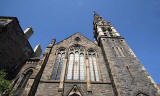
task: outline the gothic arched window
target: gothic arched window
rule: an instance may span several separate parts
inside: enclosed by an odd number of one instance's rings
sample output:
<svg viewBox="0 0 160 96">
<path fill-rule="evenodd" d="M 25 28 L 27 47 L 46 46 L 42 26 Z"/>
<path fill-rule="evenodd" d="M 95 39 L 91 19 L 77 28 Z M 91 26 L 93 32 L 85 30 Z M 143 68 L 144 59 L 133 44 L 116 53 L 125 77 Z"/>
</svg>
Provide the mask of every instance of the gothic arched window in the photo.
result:
<svg viewBox="0 0 160 96">
<path fill-rule="evenodd" d="M 98 68 L 96 61 L 96 54 L 94 50 L 90 50 L 88 51 L 89 57 L 88 55 L 89 59 L 89 63 L 90 75 L 91 81 L 99 81 L 99 77 Z"/>
<path fill-rule="evenodd" d="M 30 70 L 24 74 L 23 78 L 20 83 L 18 87 L 19 88 L 25 88 L 26 85 L 29 79 L 33 72 L 34 71 Z"/>
<path fill-rule="evenodd" d="M 61 48 L 57 51 L 56 55 L 57 54 L 56 62 L 55 62 L 53 70 L 51 79 L 54 80 L 60 80 L 61 70 L 62 70 L 63 62 L 65 55 L 65 48 Z"/>
<path fill-rule="evenodd" d="M 85 75 L 84 69 L 85 65 L 84 67 L 84 47 L 83 47 L 79 45 L 75 45 L 69 48 L 70 53 L 69 51 L 70 54 L 69 55 L 68 72 L 67 75 L 67 80 L 84 80 L 84 75 L 85 77 L 84 73 Z"/>
</svg>

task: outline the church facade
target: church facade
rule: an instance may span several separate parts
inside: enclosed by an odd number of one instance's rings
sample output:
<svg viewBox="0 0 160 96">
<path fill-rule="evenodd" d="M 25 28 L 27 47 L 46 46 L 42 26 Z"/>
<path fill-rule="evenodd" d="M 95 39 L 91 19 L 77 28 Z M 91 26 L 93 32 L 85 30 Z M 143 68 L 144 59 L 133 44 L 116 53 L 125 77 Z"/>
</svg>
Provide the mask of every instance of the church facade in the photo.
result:
<svg viewBox="0 0 160 96">
<path fill-rule="evenodd" d="M 46 48 L 43 54 L 42 58 L 30 58 L 25 64 L 17 76 L 14 80 L 14 96 L 160 96 L 160 91 L 155 83 L 146 71 L 128 45 L 123 37 L 119 34 L 111 23 L 106 21 L 100 16 L 96 13 L 94 13 L 94 18 L 93 25 L 94 33 L 93 31 L 95 42 L 91 41 L 84 36 L 79 33 L 76 33 L 60 42 L 56 43 L 56 39 L 53 39 L 50 44 Z"/>
</svg>

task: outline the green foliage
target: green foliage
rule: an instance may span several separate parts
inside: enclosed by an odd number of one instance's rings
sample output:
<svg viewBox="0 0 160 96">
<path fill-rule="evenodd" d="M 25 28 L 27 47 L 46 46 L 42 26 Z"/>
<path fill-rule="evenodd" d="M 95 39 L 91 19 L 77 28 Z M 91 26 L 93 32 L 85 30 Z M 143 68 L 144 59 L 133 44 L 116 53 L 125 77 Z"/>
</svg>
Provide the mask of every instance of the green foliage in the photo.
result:
<svg viewBox="0 0 160 96">
<path fill-rule="evenodd" d="M 5 79 L 6 73 L 5 72 L 0 70 L 0 96 L 3 94 L 1 93 L 10 94 L 12 90 L 12 89 L 10 85 L 11 85 L 11 81 Z"/>
</svg>

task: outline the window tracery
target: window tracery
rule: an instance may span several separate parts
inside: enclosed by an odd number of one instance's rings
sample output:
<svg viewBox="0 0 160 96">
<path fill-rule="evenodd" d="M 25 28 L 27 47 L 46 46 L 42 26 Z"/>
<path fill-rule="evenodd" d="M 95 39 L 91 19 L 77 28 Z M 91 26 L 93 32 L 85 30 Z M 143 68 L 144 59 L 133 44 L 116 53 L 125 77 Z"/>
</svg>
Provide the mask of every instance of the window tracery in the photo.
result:
<svg viewBox="0 0 160 96">
<path fill-rule="evenodd" d="M 67 76 L 67 80 L 84 80 L 84 47 L 79 45 L 75 45 L 73 46 L 72 46 L 69 48 L 70 52 L 68 53 L 70 53 L 69 57 L 68 70 Z"/>
<path fill-rule="evenodd" d="M 74 45 L 70 47 L 69 46 L 68 53 L 68 61 L 66 69 L 67 69 L 66 74 L 66 80 L 82 80 L 82 81 L 87 79 L 86 76 L 91 76 L 89 77 L 91 81 L 98 81 L 100 80 L 99 76 L 99 72 L 97 62 L 97 54 L 95 50 L 93 49 L 89 49 L 88 51 L 85 49 L 86 48 L 80 45 L 76 44 Z M 62 49 L 57 51 L 57 58 L 56 58 L 53 70 L 51 79 L 54 80 L 60 80 L 60 77 L 63 64 L 63 62 L 66 52 L 64 47 L 62 51 Z M 87 65 L 86 67 L 86 61 L 89 65 L 88 67 L 89 73 L 90 74 L 86 73 L 87 68 L 86 70 Z M 86 55 L 88 58 L 87 62 L 86 60 Z"/>
<path fill-rule="evenodd" d="M 79 42 L 81 40 L 78 36 L 77 38 L 76 36 L 75 41 Z"/>
<path fill-rule="evenodd" d="M 57 52 L 57 56 L 55 64 L 53 70 L 51 79 L 54 80 L 60 80 L 61 70 L 62 70 L 63 62 L 65 55 L 65 48 L 60 48 Z"/>
</svg>

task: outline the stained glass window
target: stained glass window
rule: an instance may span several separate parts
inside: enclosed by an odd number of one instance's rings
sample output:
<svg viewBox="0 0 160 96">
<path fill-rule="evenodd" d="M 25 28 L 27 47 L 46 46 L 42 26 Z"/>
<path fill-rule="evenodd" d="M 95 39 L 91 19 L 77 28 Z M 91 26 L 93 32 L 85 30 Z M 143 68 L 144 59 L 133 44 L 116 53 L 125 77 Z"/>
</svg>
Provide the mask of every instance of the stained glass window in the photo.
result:
<svg viewBox="0 0 160 96">
<path fill-rule="evenodd" d="M 84 76 L 85 78 L 84 72 L 85 74 L 84 70 L 85 66 L 84 65 L 84 52 L 83 54 L 84 50 L 83 47 L 76 45 L 77 46 L 73 46 L 70 48 L 71 54 L 69 56 L 68 71 L 67 76 L 67 80 L 84 80 L 85 79 Z"/>
<path fill-rule="evenodd" d="M 51 78 L 53 80 L 60 80 L 61 71 L 63 66 L 63 62 L 65 55 L 65 50 L 64 49 L 62 50 L 63 49 L 59 50 L 58 54 L 57 55 L 56 61 L 54 66 Z"/>
<path fill-rule="evenodd" d="M 84 54 L 82 52 L 80 55 L 80 80 L 84 80 L 85 78 L 84 79 L 85 74 L 84 69 Z"/>
<path fill-rule="evenodd" d="M 84 77 L 87 76 L 89 76 L 90 73 L 90 79 L 92 81 L 99 81 L 100 78 L 99 77 L 98 67 L 96 57 L 96 52 L 93 50 L 87 52 L 88 54 L 85 54 L 85 48 L 79 45 L 75 45 L 77 46 L 73 46 L 69 48 L 69 54 L 68 63 L 67 74 L 66 79 L 69 80 L 83 80 L 87 79 Z M 89 72 L 89 74 L 87 74 L 85 75 L 86 67 L 85 60 L 86 62 L 85 57 L 86 55 L 88 56 Z"/>
<path fill-rule="evenodd" d="M 91 81 L 99 81 L 99 77 L 98 68 L 96 61 L 96 56 L 94 52 L 94 51 L 90 52 L 89 53 L 89 65 L 90 75 Z"/>
<path fill-rule="evenodd" d="M 97 56 L 93 55 L 93 61 L 94 69 L 95 73 L 96 81 L 99 81 L 99 77 L 97 65 L 96 61 L 96 57 Z"/>
<path fill-rule="evenodd" d="M 95 81 L 95 79 L 94 76 L 95 78 L 94 73 L 94 68 L 92 59 L 92 55 L 89 55 L 89 65 L 90 71 L 91 81 Z"/>
<path fill-rule="evenodd" d="M 78 80 L 79 78 L 79 53 L 77 52 L 76 51 L 75 56 L 74 69 L 74 74 L 73 78 L 74 80 Z"/>
<path fill-rule="evenodd" d="M 72 79 L 72 72 L 73 66 L 74 54 L 72 52 L 69 57 L 69 61 L 68 70 L 67 79 L 70 80 Z"/>
<path fill-rule="evenodd" d="M 57 78 L 55 79 L 60 80 L 61 70 L 62 70 L 63 62 L 65 54 L 63 53 L 61 57 L 60 63 L 57 70 L 58 71 L 57 74 Z"/>
</svg>

